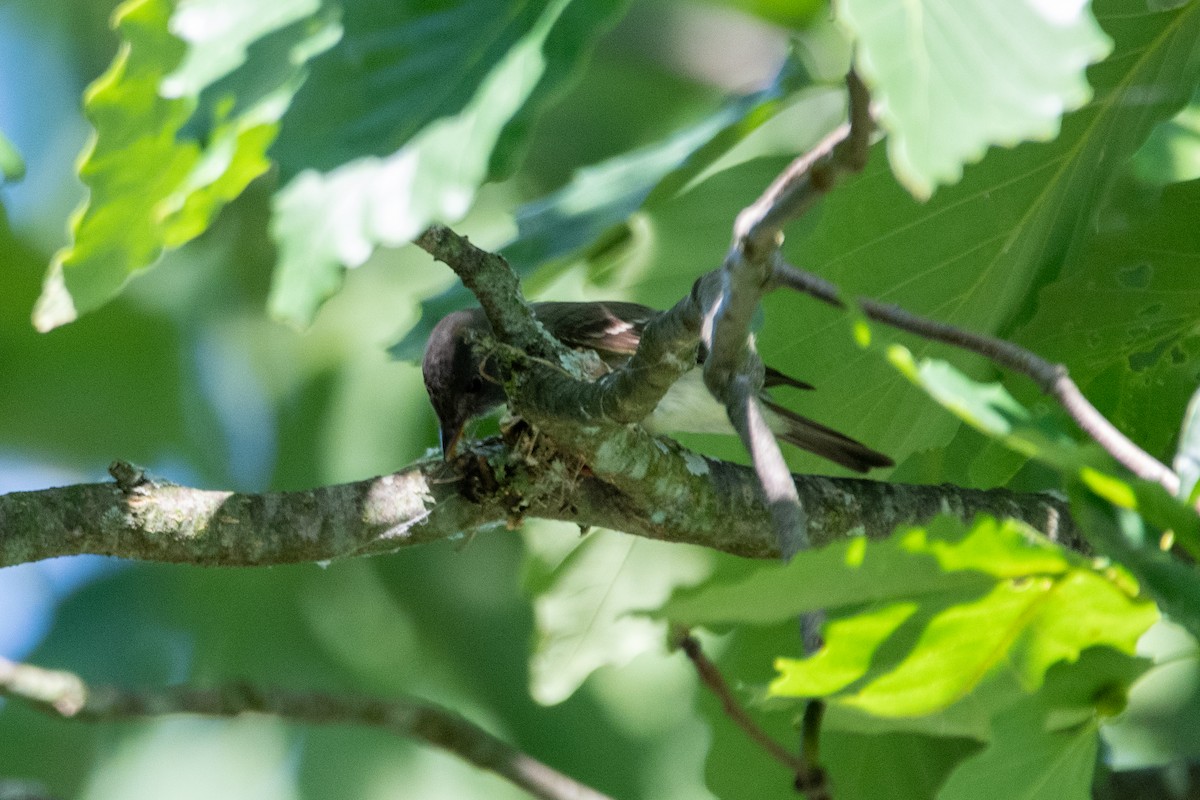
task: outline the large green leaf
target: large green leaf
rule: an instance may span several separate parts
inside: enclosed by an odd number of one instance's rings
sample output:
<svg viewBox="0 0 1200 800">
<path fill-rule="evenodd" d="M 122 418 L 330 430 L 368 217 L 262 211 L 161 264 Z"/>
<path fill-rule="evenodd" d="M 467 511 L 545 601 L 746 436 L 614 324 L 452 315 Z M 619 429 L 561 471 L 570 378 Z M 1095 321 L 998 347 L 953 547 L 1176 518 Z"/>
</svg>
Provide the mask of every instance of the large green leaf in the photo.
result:
<svg viewBox="0 0 1200 800">
<path fill-rule="evenodd" d="M 436 10 L 401 7 L 404 20 L 387 19 L 340 57 L 387 61 L 372 77 L 391 87 L 379 96 L 368 95 L 354 108 L 352 144 L 326 160 L 318 149 L 310 163 L 330 162 L 330 171 L 304 170 L 276 196 L 273 232 L 280 255 L 269 304 L 273 315 L 298 325 L 307 324 L 322 302 L 340 286 L 344 268 L 360 266 L 380 246 L 398 246 L 411 240 L 432 221 L 455 222 L 468 212 L 478 187 L 496 172 L 509 169 L 529 114 L 569 77 L 587 45 L 603 30 L 621 4 L 616 0 L 593 4 L 558 0 L 545 5 L 511 2 L 502 14 L 480 14 L 477 5 L 465 2 Z M 337 110 L 345 94 L 338 86 L 314 83 L 309 95 L 322 88 Z M 335 130 L 315 129 L 336 142 L 347 141 L 335 113 L 331 117 Z M 385 141 L 399 148 L 342 162 L 340 158 L 378 148 Z M 429 36 L 439 43 L 430 50 Z M 465 50 L 454 43 L 469 42 Z"/>
<path fill-rule="evenodd" d="M 345 35 L 337 47 L 314 65 L 312 75 L 288 115 L 273 153 L 287 179 L 306 169 L 328 171 L 365 156 L 388 157 L 435 121 L 462 113 L 476 99 L 478 86 L 551 14 L 558 17 L 538 49 L 545 68 L 538 84 L 524 99 L 524 103 L 505 123 L 503 139 L 495 154 L 497 172 L 506 174 L 527 128 L 543 104 L 561 92 L 596 39 L 624 9 L 625 0 L 567 4 L 513 0 L 494 3 L 483 14 L 479 5 L 468 0 L 413 0 L 401 3 L 385 0 L 348 0 L 344 5 Z"/>
<path fill-rule="evenodd" d="M 967 169 L 962 182 L 936 194 L 927 204 L 916 203 L 891 177 L 881 145 L 874 148 L 864 173 L 838 187 L 791 234 L 783 249 L 791 260 L 841 285 L 849 296 L 866 295 L 978 332 L 998 332 L 1026 313 L 1030 289 L 1054 275 L 1066 257 L 1087 240 L 1094 208 L 1157 121 L 1168 116 L 1192 94 L 1200 29 L 1200 5 L 1193 3 L 1168 12 L 1150 13 L 1140 0 L 1109 0 L 1096 4 L 1096 14 L 1116 44 L 1112 57 L 1088 71 L 1097 96 L 1088 106 L 1064 118 L 1062 134 L 1050 144 L 1027 143 L 1011 150 L 992 150 L 981 163 Z M 766 300 L 767 323 L 758 337 L 760 350 L 773 366 L 812 382 L 819 390 L 794 399 L 797 410 L 841 429 L 900 460 L 916 451 L 940 447 L 952 437 L 958 425 L 847 337 L 841 316 L 801 298 L 776 294 Z M 630 279 L 633 297 L 667 305 L 685 293 L 699 270 L 717 265 L 728 244 L 731 221 L 782 169 L 783 161 L 763 160 L 729 169 L 649 213 L 644 264 L 653 265 Z M 795 470 L 828 469 L 813 459 L 789 458 Z M 987 368 L 978 359 L 956 356 L 976 378 Z M 912 348 L 921 355 L 935 346 L 916 342 Z"/>
<path fill-rule="evenodd" d="M 176 247 L 204 232 L 220 209 L 270 166 L 265 153 L 277 134 L 278 121 L 302 81 L 305 61 L 336 41 L 340 29 L 318 0 L 288 0 L 273 4 L 269 12 L 235 0 L 195 0 L 177 5 L 166 0 L 132 0 L 119 7 L 113 19 L 123 41 L 111 68 L 85 92 L 85 111 L 96 129 L 80 167 L 80 176 L 91 192 L 88 201 L 71 220 L 72 243 L 55 255 L 34 314 L 35 325 L 43 331 L 67 323 L 111 298 L 131 275 L 154 264 L 166 248 Z"/>
<path fill-rule="evenodd" d="M 991 144 L 1011 146 L 1028 139 L 1050 140 L 1058 133 L 1061 114 L 1084 105 L 1091 93 L 1083 71 L 1086 65 L 1106 56 L 1112 44 L 1098 28 L 1085 3 L 1027 3 L 998 5 L 988 0 L 919 0 L 905 4 L 887 0 L 838 0 L 837 13 L 856 41 L 856 62 L 879 107 L 881 123 L 888 132 L 888 154 L 897 177 L 917 198 L 927 199 L 939 184 L 954 183 L 961 177 L 963 164 L 979 160 Z"/>
<path fill-rule="evenodd" d="M 760 624 L 823 608 L 828 615 L 823 649 L 807 659 L 779 658 L 770 694 L 781 697 L 829 696 L 840 706 L 879 717 L 896 718 L 935 714 L 972 695 L 975 714 L 984 706 L 994 709 L 1006 706 L 1023 692 L 1035 692 L 1052 664 L 1073 661 L 1085 650 L 1101 644 L 1131 654 L 1137 639 L 1158 616 L 1153 604 L 1138 598 L 1119 572 L 1099 572 L 1041 539 L 1020 523 L 979 518 L 971 528 L 944 518 L 926 528 L 911 528 L 879 542 L 852 540 L 798 556 L 790 565 L 764 568 L 736 585 L 708 587 L 670 601 L 661 613 L 677 622 L 690 625 Z M 986 682 L 992 685 L 983 696 L 975 690 Z"/>
<path fill-rule="evenodd" d="M 1038 293 L 1038 314 L 1017 332 L 1020 342 L 1047 358 L 1068 365 L 1075 381 L 1086 388 L 1103 375 L 1118 376 L 1117 402 L 1106 410 L 1121 429 L 1153 453 L 1165 457 L 1185 406 L 1200 381 L 1200 319 L 1195 312 L 1200 306 L 1200 226 L 1180 223 L 1184 220 L 1200 218 L 1200 180 L 1168 186 L 1147 213 L 1138 214 L 1131 201 L 1118 204 L 1103 220 L 1109 225 L 1090 240 L 1064 268 L 1064 275 Z"/>
</svg>

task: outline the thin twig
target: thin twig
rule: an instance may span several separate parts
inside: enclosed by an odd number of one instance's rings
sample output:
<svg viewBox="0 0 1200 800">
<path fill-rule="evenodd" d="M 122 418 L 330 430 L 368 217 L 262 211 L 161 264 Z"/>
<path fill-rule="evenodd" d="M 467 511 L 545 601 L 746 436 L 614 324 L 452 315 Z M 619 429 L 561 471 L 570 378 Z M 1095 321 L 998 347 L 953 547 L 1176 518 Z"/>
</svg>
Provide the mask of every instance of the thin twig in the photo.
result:
<svg viewBox="0 0 1200 800">
<path fill-rule="evenodd" d="M 820 733 L 824 717 L 825 703 L 820 699 L 812 699 L 807 702 L 802 721 L 801 750 L 803 760 L 806 765 L 808 782 L 803 784 L 798 773 L 795 787 L 808 795 L 808 800 L 828 800 L 830 796 L 829 786 L 824 768 L 820 767 Z"/>
<path fill-rule="evenodd" d="M 1140 478 L 1160 484 L 1173 495 L 1178 492 L 1180 480 L 1177 474 L 1126 437 L 1088 401 L 1070 377 L 1065 365 L 1049 362 L 1032 352 L 1005 340 L 968 331 L 914 314 L 897 306 L 859 297 L 858 304 L 868 318 L 925 338 L 979 354 L 1004 367 L 1029 377 L 1046 393 L 1054 397 L 1087 435 L 1099 444 L 1116 460 Z M 835 285 L 780 260 L 774 264 L 773 285 L 784 286 L 803 292 L 836 307 L 844 307 Z"/>
<path fill-rule="evenodd" d="M 307 724 L 346 724 L 380 729 L 438 747 L 473 765 L 493 772 L 542 800 L 611 800 L 607 796 L 563 774 L 515 748 L 457 714 L 433 704 L 409 700 L 388 700 L 257 688 L 244 685 L 207 689 L 180 687 L 135 690 L 104 686 L 90 687 L 75 673 L 49 670 L 0 658 L 0 696 L 23 700 L 38 709 L 68 719 L 107 720 L 153 717 L 185 713 L 216 717 L 234 717 L 249 713 L 263 713 Z"/>
<path fill-rule="evenodd" d="M 678 646 L 687 656 L 693 665 L 700 680 L 720 702 L 723 712 L 746 733 L 749 738 L 771 757 L 787 768 L 793 775 L 808 777 L 807 766 L 803 759 L 788 751 L 759 726 L 740 704 L 718 668 L 704 653 L 698 640 L 685 631 L 681 631 L 677 640 Z"/>
<path fill-rule="evenodd" d="M 772 183 L 757 200 L 739 214 L 734 226 L 735 240 L 753 257 L 765 257 L 782 242 L 781 232 L 784 225 L 802 215 L 844 175 L 861 171 L 867 162 L 871 135 L 874 129 L 868 91 L 855 71 L 851 70 L 847 76 L 848 102 L 848 121 L 831 132 L 809 151 L 795 159 Z"/>
</svg>

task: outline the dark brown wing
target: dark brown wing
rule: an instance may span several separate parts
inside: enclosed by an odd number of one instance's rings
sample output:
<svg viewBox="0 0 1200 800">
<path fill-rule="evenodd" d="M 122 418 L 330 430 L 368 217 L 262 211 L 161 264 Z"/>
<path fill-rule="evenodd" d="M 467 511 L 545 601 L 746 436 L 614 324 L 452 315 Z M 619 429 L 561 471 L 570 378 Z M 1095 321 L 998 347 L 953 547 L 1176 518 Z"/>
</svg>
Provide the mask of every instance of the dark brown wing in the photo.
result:
<svg viewBox="0 0 1200 800">
<path fill-rule="evenodd" d="M 661 313 L 656 309 L 634 303 L 607 301 L 591 303 L 554 302 L 534 303 L 533 308 L 539 320 L 557 338 L 570 347 L 596 350 L 605 361 L 612 363 L 622 361 L 635 353 L 639 345 L 641 334 L 648 322 Z"/>
<path fill-rule="evenodd" d="M 561 341 L 571 347 L 595 349 L 608 363 L 615 365 L 636 352 L 645 326 L 662 312 L 656 309 L 635 303 L 618 301 L 606 301 L 597 303 L 544 302 L 532 304 L 540 321 Z M 787 386 L 811 391 L 813 386 L 768 366 L 765 371 L 764 388 Z M 704 361 L 704 351 L 702 347 L 697 362 Z"/>
</svg>

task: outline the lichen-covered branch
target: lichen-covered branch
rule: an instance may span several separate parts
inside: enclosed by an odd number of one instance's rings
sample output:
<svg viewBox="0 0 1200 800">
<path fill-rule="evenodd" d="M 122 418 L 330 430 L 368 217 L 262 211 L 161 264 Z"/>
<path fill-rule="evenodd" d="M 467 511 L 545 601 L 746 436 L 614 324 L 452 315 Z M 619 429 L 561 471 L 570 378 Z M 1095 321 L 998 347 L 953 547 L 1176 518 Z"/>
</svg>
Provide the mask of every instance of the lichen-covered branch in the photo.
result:
<svg viewBox="0 0 1200 800">
<path fill-rule="evenodd" d="M 607 796 L 561 773 L 498 738 L 458 714 L 434 704 L 410 699 L 384 699 L 258 688 L 244 684 L 213 688 L 180 687 L 128 689 L 111 686 L 90 686 L 74 673 L 49 670 L 0 658 L 0 696 L 18 699 L 63 719 L 110 720 L 145 718 L 176 714 L 197 714 L 212 717 L 234 717 L 249 713 L 264 713 L 295 722 L 320 725 L 347 724 L 379 729 L 442 749 L 476 766 L 495 773 L 542 800 L 608 800 Z"/>
<path fill-rule="evenodd" d="M 657 439 L 635 426 L 619 426 L 602 434 L 574 429 L 561 446 L 527 431 L 512 441 L 488 440 L 473 445 L 451 465 L 424 459 L 392 475 L 305 491 L 255 494 L 197 489 L 142 477 L 138 482 L 87 484 L 0 495 L 0 567 L 65 555 L 96 554 L 143 560 L 205 565 L 246 566 L 318 561 L 386 552 L 493 527 L 503 529 L 527 517 L 555 519 L 668 541 L 694 544 L 749 558 L 777 558 L 781 554 L 771 527 L 771 508 L 752 469 L 700 456 L 670 440 Z M 1081 546 L 1064 502 L 1048 495 L 973 490 L 950 486 L 912 486 L 859 479 L 795 476 L 795 486 L 807 513 L 808 534 L 814 547 L 854 534 L 884 537 L 900 524 L 921 522 L 943 512 L 968 520 L 980 513 L 1023 520 L 1072 547 Z M 601 478 L 599 472 L 622 475 L 620 480 Z"/>
<path fill-rule="evenodd" d="M 500 340 L 517 348 L 534 357 L 551 358 L 561 355 L 564 349 L 538 322 L 522 293 L 519 280 L 502 256 L 480 249 L 445 226 L 433 225 L 423 232 L 414 243 L 453 269 L 467 288 L 475 294 Z"/>
<path fill-rule="evenodd" d="M 375 479 L 296 492 L 255 494 L 197 489 L 149 478 L 120 461 L 112 466 L 115 483 L 83 484 L 0 496 L 0 567 L 57 556 L 88 553 L 146 560 L 207 565 L 263 565 L 315 561 L 362 553 L 381 552 L 441 538 L 491 522 L 499 515 L 495 509 L 465 500 L 458 491 L 456 476 L 439 459 L 419 462 L 403 471 Z"/>
</svg>

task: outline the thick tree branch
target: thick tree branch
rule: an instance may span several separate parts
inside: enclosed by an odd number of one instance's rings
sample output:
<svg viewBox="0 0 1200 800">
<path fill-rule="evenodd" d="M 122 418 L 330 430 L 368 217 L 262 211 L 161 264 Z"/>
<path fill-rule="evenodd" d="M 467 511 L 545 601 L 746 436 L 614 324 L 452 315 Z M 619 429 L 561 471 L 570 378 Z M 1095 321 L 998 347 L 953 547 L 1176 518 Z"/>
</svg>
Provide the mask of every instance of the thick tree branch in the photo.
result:
<svg viewBox="0 0 1200 800">
<path fill-rule="evenodd" d="M 393 475 L 306 491 L 257 494 L 204 490 L 143 478 L 135 484 L 87 484 L 0 495 L 0 567 L 65 555 L 96 554 L 143 560 L 206 565 L 245 566 L 308 562 L 382 553 L 535 517 L 568 521 L 671 542 L 694 544 L 750 558 L 776 558 L 781 555 L 771 528 L 771 510 L 752 469 L 699 456 L 670 440 L 658 439 L 633 426 L 591 434 L 564 424 L 565 447 L 578 445 L 609 472 L 623 474 L 622 481 L 604 480 L 575 453 L 558 451 L 546 437 L 533 437 L 527 431 L 511 441 L 488 440 L 474 445 L 451 465 L 424 459 Z M 797 476 L 794 483 L 807 512 L 809 537 L 816 547 L 856 533 L 879 539 L 900 524 L 923 522 L 943 512 L 968 520 L 979 514 L 1020 519 L 1069 546 L 1081 546 L 1064 502 L 1050 496 L 964 489 L 952 486 L 912 486 L 859 479 Z"/>
<path fill-rule="evenodd" d="M 89 686 L 77 675 L 14 662 L 0 657 L 0 696 L 19 699 L 43 711 L 68 719 L 95 720 L 123 720 L 185 713 L 216 717 L 234 717 L 249 713 L 263 713 L 299 723 L 354 725 L 379 729 L 442 749 L 469 763 L 498 775 L 543 800 L 608 800 L 607 796 L 561 773 L 498 738 L 463 717 L 437 705 L 410 699 L 383 699 L 265 689 L 241 684 L 209 689 L 182 686 L 151 689 L 126 689 L 108 686 Z"/>
</svg>

